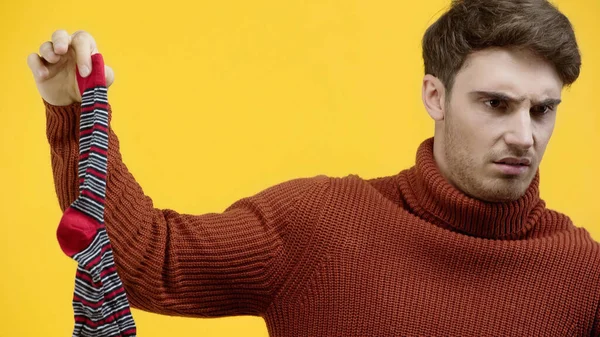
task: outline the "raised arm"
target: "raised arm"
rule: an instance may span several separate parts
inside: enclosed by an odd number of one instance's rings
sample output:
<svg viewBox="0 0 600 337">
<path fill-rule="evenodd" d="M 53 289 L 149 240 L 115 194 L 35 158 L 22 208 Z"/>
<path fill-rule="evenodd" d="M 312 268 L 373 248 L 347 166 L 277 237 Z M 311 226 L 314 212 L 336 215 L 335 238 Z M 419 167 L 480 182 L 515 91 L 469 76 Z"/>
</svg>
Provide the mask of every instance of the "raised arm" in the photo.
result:
<svg viewBox="0 0 600 337">
<path fill-rule="evenodd" d="M 286 276 L 286 261 L 283 254 L 286 248 L 282 241 L 288 218 L 303 201 L 316 198 L 328 180 L 325 176 L 295 179 L 271 187 L 253 196 L 236 201 L 222 213 L 211 213 L 200 215 L 181 214 L 173 210 L 155 208 L 150 197 L 145 194 L 122 160 L 117 137 L 111 127 L 109 135 L 108 168 L 105 214 L 105 223 L 113 248 L 117 269 L 133 307 L 162 314 L 207 317 L 231 315 L 260 315 L 267 307 Z M 77 180 L 79 104 L 75 103 L 68 106 L 55 106 L 44 101 L 47 119 L 47 137 L 50 145 L 52 167 L 56 191 L 60 207 L 63 211 L 77 198 L 78 184 Z M 109 105 L 109 120 L 112 120 L 112 109 Z"/>
<path fill-rule="evenodd" d="M 223 212 L 200 215 L 181 214 L 173 210 L 155 208 L 122 160 L 117 136 L 109 126 L 108 166 L 104 221 L 111 241 L 117 270 L 122 280 L 132 306 L 161 314 L 210 317 L 229 315 L 262 314 L 284 283 L 288 274 L 299 265 L 311 236 L 318 210 L 306 205 L 320 205 L 318 199 L 330 180 L 325 176 L 294 179 L 269 188 L 255 195 L 236 201 Z M 52 36 L 52 40 L 41 44 L 39 53 L 28 54 L 27 61 L 43 100 L 47 119 L 47 138 L 50 145 L 52 169 L 59 205 L 64 212 L 78 196 L 79 120 L 81 108 L 81 98 L 75 74 L 76 68 L 86 78 L 92 69 L 91 55 L 98 52 L 95 40 L 85 31 L 78 31 L 69 36 L 65 30 L 57 30 Z M 114 73 L 110 67 L 105 66 L 107 88 L 114 81 Z M 108 117 L 112 121 L 112 107 L 108 105 Z"/>
</svg>

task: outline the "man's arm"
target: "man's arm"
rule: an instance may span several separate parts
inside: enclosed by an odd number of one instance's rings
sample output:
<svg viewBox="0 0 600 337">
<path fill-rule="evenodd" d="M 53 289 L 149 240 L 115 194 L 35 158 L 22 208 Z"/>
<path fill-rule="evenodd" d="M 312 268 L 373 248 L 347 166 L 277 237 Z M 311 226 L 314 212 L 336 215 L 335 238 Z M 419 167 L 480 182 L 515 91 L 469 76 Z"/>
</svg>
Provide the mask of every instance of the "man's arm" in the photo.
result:
<svg viewBox="0 0 600 337">
<path fill-rule="evenodd" d="M 155 209 L 150 197 L 146 196 L 122 160 L 117 137 L 110 127 L 109 135 L 108 168 L 105 213 L 105 223 L 111 242 L 118 273 L 122 280 L 132 307 L 163 314 L 203 317 L 235 315 L 260 315 L 266 309 L 285 278 L 287 261 L 282 257 L 286 248 L 282 242 L 287 217 L 296 209 L 300 200 L 314 199 L 328 180 L 326 176 L 294 179 L 271 187 L 253 196 L 236 201 L 222 213 L 209 213 L 202 215 L 181 214 L 169 209 Z M 60 208 L 64 211 L 79 196 L 77 175 L 80 102 L 65 106 L 55 106 L 44 101 L 47 119 L 47 137 L 50 145 L 53 175 Z M 109 122 L 113 113 L 109 104 Z"/>
</svg>

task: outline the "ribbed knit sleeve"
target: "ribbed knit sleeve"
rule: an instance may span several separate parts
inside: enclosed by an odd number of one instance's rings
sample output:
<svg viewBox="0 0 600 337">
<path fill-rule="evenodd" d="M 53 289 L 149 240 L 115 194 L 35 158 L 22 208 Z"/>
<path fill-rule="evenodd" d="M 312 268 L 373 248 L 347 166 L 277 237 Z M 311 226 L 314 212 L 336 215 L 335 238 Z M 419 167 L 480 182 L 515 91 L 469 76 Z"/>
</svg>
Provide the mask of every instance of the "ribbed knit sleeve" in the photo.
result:
<svg viewBox="0 0 600 337">
<path fill-rule="evenodd" d="M 600 302 L 597 310 L 595 319 L 593 324 L 591 337 L 600 337 Z"/>
<path fill-rule="evenodd" d="M 310 178 L 297 178 L 268 188 L 252 196 L 238 200 L 221 213 L 209 213 L 201 215 L 181 214 L 173 210 L 154 208 L 152 199 L 144 193 L 122 160 L 117 136 L 110 127 L 109 134 L 108 169 L 105 214 L 105 223 L 112 245 L 117 268 L 132 306 L 144 310 L 162 314 L 201 317 L 213 317 L 233 315 L 263 315 L 285 278 L 289 267 L 280 264 L 295 262 L 280 258 L 285 250 L 283 243 L 288 219 L 296 210 L 302 200 L 315 200 L 320 187 L 327 184 L 328 178 L 322 175 Z M 54 181 L 60 207 L 63 211 L 78 197 L 78 182 L 77 175 L 80 102 L 66 106 L 55 106 L 44 101 L 47 120 L 47 136 L 50 146 Z M 108 105 L 109 122 L 112 118 L 112 108 Z"/>
</svg>

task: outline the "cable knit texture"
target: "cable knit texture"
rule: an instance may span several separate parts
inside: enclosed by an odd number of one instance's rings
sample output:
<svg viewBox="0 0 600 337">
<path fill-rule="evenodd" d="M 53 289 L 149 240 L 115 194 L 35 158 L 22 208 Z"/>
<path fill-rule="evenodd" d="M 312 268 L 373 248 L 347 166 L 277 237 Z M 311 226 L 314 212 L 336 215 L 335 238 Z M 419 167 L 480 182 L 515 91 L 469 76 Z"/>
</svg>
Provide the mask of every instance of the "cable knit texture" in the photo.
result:
<svg viewBox="0 0 600 337">
<path fill-rule="evenodd" d="M 600 246 L 584 228 L 576 227 L 567 216 L 547 208 L 539 196 L 539 171 L 523 198 L 509 203 L 488 203 L 473 199 L 452 187 L 441 175 L 433 158 L 433 139 L 426 139 L 418 149 L 415 166 L 392 176 L 368 179 L 353 175 L 342 177 L 317 176 L 290 180 L 234 202 L 221 213 L 194 215 L 154 207 L 121 158 L 117 136 L 110 128 L 105 223 L 113 246 L 115 261 L 132 307 L 169 316 L 215 317 L 235 315 L 256 315 L 264 318 L 271 336 L 449 336 L 600 336 Z M 58 107 L 44 101 L 47 119 L 47 135 L 58 202 L 63 211 L 76 199 L 78 191 L 77 169 L 80 103 Z M 109 104 L 109 121 L 113 113 Z"/>
</svg>

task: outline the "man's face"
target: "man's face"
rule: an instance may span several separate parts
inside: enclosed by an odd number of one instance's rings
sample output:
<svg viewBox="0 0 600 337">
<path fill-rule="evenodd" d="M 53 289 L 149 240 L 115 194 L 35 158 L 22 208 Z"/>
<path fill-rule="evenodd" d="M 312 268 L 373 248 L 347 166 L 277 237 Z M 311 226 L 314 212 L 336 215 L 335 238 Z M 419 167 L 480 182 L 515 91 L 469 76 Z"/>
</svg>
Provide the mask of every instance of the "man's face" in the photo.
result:
<svg viewBox="0 0 600 337">
<path fill-rule="evenodd" d="M 472 197 L 493 202 L 516 200 L 524 194 L 534 177 L 554 128 L 557 107 L 559 103 L 563 84 L 552 65 L 528 51 L 495 48 L 475 52 L 469 56 L 461 70 L 457 73 L 448 104 L 443 104 L 444 118 L 436 123 L 436 141 L 435 157 L 443 175 L 456 187 Z"/>
</svg>

